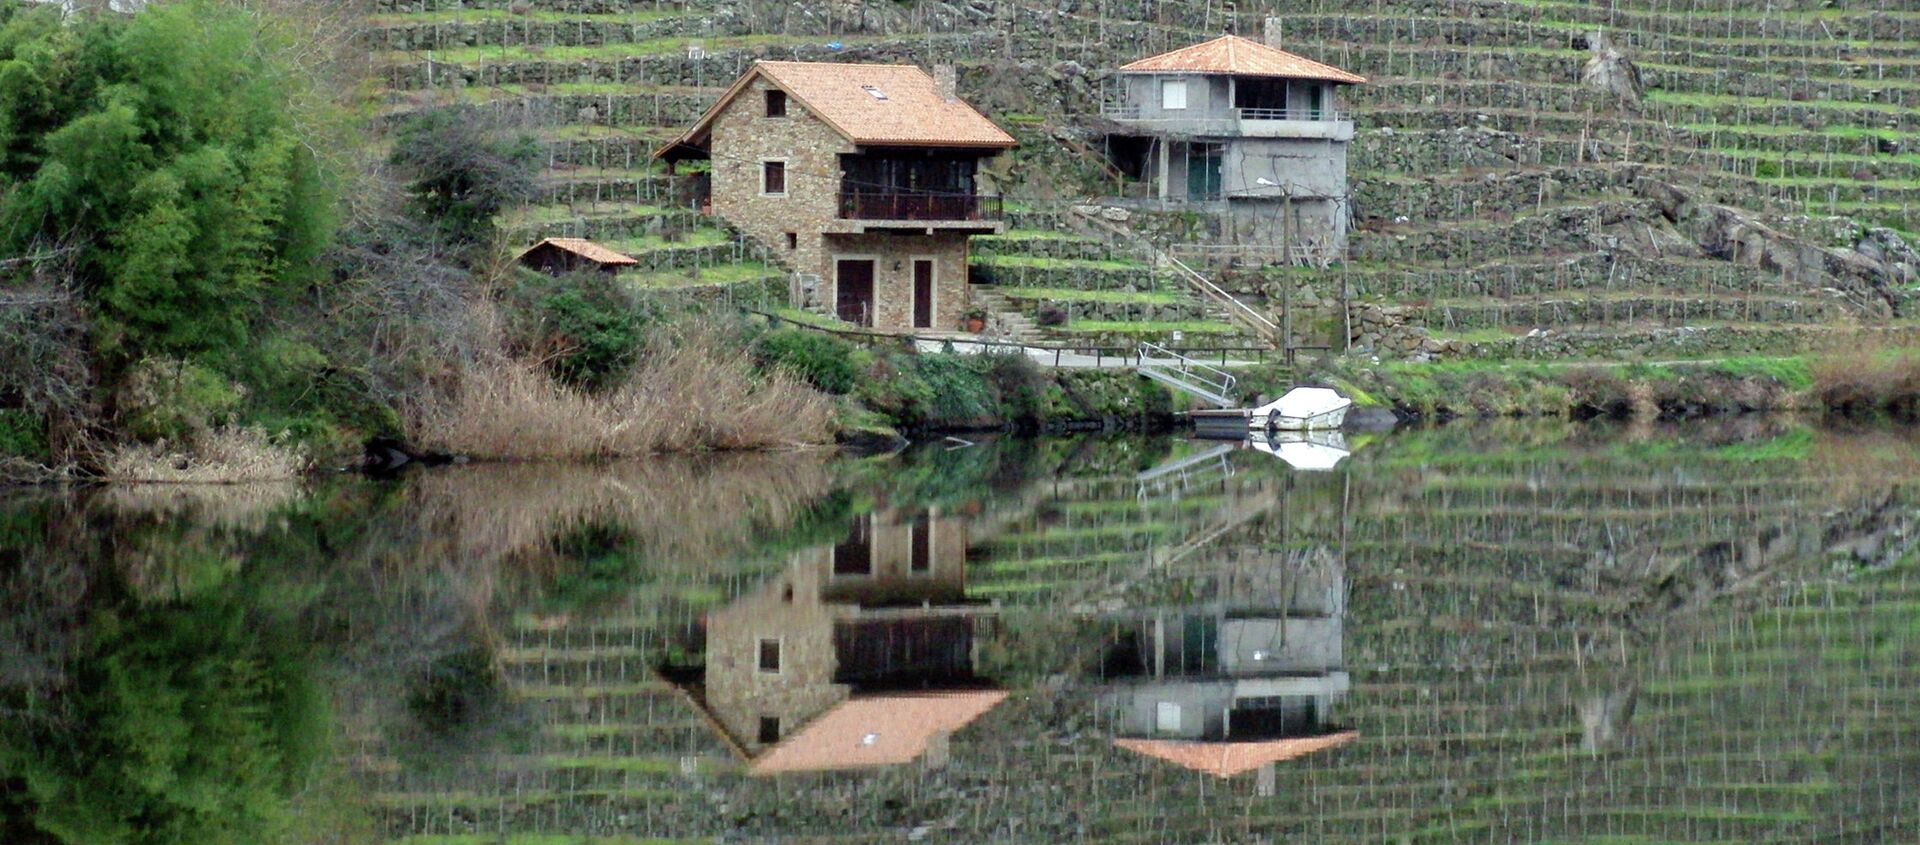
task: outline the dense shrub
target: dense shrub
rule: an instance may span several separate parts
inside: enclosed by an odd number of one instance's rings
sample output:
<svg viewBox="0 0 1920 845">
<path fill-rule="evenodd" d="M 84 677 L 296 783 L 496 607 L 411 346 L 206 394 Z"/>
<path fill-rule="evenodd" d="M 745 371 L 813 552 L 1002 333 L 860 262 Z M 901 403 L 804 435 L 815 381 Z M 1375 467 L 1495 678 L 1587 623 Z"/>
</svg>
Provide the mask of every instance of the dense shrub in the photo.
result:
<svg viewBox="0 0 1920 845">
<path fill-rule="evenodd" d="M 493 239 L 495 215 L 532 195 L 540 148 L 532 135 L 500 131 L 476 106 L 459 105 L 425 111 L 410 118 L 397 130 L 391 162 L 402 171 L 415 207 L 436 224 L 443 236 L 454 245 L 471 246 L 489 243 Z"/>
<path fill-rule="evenodd" d="M 576 286 L 558 291 L 544 298 L 540 305 L 547 329 L 545 345 L 553 351 L 546 363 L 551 374 L 565 384 L 598 391 L 619 382 L 630 370 L 636 359 L 642 336 L 643 320 L 630 303 L 610 290 Z"/>
<path fill-rule="evenodd" d="M 755 359 L 762 367 L 783 369 L 805 380 L 820 390 L 838 395 L 848 394 L 854 390 L 859 373 L 856 357 L 857 350 L 852 344 L 832 335 L 795 328 L 783 328 L 768 332 L 759 339 L 754 348 Z"/>
<path fill-rule="evenodd" d="M 93 306 L 95 348 L 126 364 L 151 354 L 187 356 L 242 347 L 260 307 L 316 278 L 316 260 L 330 239 L 333 215 L 330 184 L 306 141 L 312 114 L 294 114 L 312 83 L 287 59 L 286 43 L 242 5 L 209 0 L 151 5 L 135 16 L 87 15 L 64 21 L 58 3 L 7 11 L 0 27 L 0 174 L 0 248 L 12 255 L 60 255 Z"/>
<path fill-rule="evenodd" d="M 36 416 L 25 409 L 0 409 L 0 457 L 17 457 L 40 460 L 48 452 L 43 422 Z"/>
</svg>

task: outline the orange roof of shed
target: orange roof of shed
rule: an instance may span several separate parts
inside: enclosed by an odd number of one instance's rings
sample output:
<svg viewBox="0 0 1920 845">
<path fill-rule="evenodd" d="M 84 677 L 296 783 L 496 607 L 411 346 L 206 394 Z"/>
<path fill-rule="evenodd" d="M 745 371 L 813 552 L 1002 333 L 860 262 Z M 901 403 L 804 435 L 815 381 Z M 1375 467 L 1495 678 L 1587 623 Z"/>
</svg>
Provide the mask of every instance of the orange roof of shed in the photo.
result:
<svg viewBox="0 0 1920 845">
<path fill-rule="evenodd" d="M 760 775 L 784 772 L 836 770 L 905 764 L 921 756 L 935 735 L 959 730 L 999 704 L 1009 694 L 1002 690 L 857 696 L 840 703 L 753 760 L 747 768 L 750 774 Z"/>
<path fill-rule="evenodd" d="M 1136 61 L 1118 68 L 1120 73 L 1190 73 L 1277 77 L 1329 81 L 1338 83 L 1361 84 L 1367 81 L 1365 77 L 1239 36 L 1227 35 L 1213 40 Z"/>
<path fill-rule="evenodd" d="M 661 149 L 662 153 L 682 145 L 701 145 L 715 117 L 743 91 L 755 76 L 762 75 L 850 141 L 863 145 L 941 146 L 1004 149 L 1017 145 L 1014 139 L 964 100 L 942 96 L 933 78 L 918 66 L 824 62 L 757 61 L 713 104 L 694 126 Z"/>
<path fill-rule="evenodd" d="M 1225 778 L 1258 768 L 1263 765 L 1293 759 L 1350 742 L 1358 737 L 1358 732 L 1347 731 L 1318 737 L 1248 742 L 1215 742 L 1120 739 L 1113 740 L 1116 746 L 1138 753 L 1163 759 L 1196 771 Z"/>
<path fill-rule="evenodd" d="M 625 265 L 634 265 L 640 263 L 635 259 L 590 240 L 578 238 L 546 238 L 523 251 L 520 255 L 522 257 L 543 245 L 551 245 L 600 264 Z"/>
</svg>

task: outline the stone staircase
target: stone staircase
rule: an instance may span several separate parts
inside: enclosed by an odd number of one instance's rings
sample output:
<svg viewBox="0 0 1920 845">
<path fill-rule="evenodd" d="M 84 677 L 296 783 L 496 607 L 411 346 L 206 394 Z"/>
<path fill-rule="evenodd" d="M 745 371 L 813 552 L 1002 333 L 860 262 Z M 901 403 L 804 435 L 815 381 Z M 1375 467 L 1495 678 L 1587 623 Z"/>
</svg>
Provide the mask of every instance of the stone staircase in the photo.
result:
<svg viewBox="0 0 1920 845">
<path fill-rule="evenodd" d="M 974 284 L 969 287 L 970 298 L 974 307 L 985 310 L 989 316 L 989 328 L 996 331 L 999 339 L 1022 344 L 1038 344 L 1047 340 L 1045 333 L 1037 326 L 1033 319 L 1025 314 L 1002 294 L 989 285 Z"/>
</svg>

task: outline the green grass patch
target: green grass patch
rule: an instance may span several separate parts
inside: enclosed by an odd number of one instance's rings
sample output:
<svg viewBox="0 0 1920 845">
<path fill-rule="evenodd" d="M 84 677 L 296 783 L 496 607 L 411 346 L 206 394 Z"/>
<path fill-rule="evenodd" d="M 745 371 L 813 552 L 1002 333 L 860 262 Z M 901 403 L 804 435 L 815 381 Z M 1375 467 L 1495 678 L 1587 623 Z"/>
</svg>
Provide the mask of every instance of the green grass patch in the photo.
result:
<svg viewBox="0 0 1920 845">
<path fill-rule="evenodd" d="M 1153 291 L 1140 292 L 1109 290 L 1083 290 L 1060 288 L 1015 287 L 1001 287 L 999 292 L 1011 299 L 1151 304 L 1158 305 L 1170 305 L 1182 302 L 1183 298 L 1173 293 Z"/>
<path fill-rule="evenodd" d="M 1723 359 L 1712 365 L 1716 369 L 1739 378 L 1768 378 L 1794 391 L 1805 390 L 1813 386 L 1814 381 L 1808 359 L 1796 357 L 1740 357 Z"/>
<path fill-rule="evenodd" d="M 1162 321 L 1134 321 L 1074 320 L 1064 327 L 1063 331 L 1085 333 L 1157 334 L 1177 331 L 1190 334 L 1236 334 L 1241 330 L 1230 323 L 1200 320 Z"/>
<path fill-rule="evenodd" d="M 1142 262 L 1111 259 L 1068 259 L 1039 256 L 1017 255 L 975 255 L 970 263 L 991 267 L 1014 267 L 1040 269 L 1072 269 L 1114 271 L 1135 270 L 1149 270 L 1148 266 Z"/>
<path fill-rule="evenodd" d="M 763 263 L 750 261 L 746 262 L 704 266 L 697 273 L 691 268 L 675 268 L 665 270 L 621 273 L 619 277 L 620 281 L 638 288 L 663 289 L 716 285 L 731 285 L 764 280 L 779 273 L 777 269 Z"/>
<path fill-rule="evenodd" d="M 678 11 L 644 10 L 634 6 L 634 11 L 612 14 L 584 14 L 537 8 L 530 8 L 517 13 L 505 7 L 497 8 L 468 8 L 439 10 L 410 13 L 390 13 L 367 16 L 366 22 L 372 26 L 396 26 L 441 23 L 470 23 L 506 20 L 550 23 L 561 22 L 637 24 L 680 17 L 687 13 Z"/>
</svg>

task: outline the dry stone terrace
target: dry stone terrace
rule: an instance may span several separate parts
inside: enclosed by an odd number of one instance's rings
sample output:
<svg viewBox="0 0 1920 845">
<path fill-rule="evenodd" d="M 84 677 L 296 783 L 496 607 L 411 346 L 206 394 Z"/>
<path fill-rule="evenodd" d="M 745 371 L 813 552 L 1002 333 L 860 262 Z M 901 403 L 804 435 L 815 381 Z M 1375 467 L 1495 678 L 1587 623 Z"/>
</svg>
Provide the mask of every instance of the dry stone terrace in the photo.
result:
<svg viewBox="0 0 1920 845">
<path fill-rule="evenodd" d="M 1907 717 L 1919 703 L 1909 621 L 1920 593 L 1912 567 L 1882 568 L 1904 553 L 1918 503 L 1894 467 L 1851 462 L 1876 446 L 1755 461 L 1745 456 L 1772 435 L 1805 445 L 1793 431 L 1654 433 L 1640 442 L 1591 431 L 1571 437 L 1518 428 L 1495 435 L 1457 429 L 1399 437 L 1352 457 L 1344 475 L 1291 475 L 1253 451 L 1232 455 L 1233 473 L 1186 474 L 1179 495 L 1138 499 L 1133 467 L 1183 455 L 1146 441 L 1090 459 L 1084 448 L 1042 443 L 1024 458 L 1036 482 L 982 498 L 966 581 L 969 596 L 999 598 L 1004 636 L 983 650 L 982 665 L 1017 693 L 954 737 L 947 767 L 746 779 L 685 700 L 647 674 L 644 655 L 661 653 L 693 629 L 639 595 L 631 613 L 516 621 L 504 652 L 513 694 L 529 710 L 532 736 L 507 755 L 477 754 L 434 776 L 368 759 L 384 797 L 378 818 L 389 833 L 426 842 L 541 836 L 763 837 L 778 841 L 1139 842 L 1306 838 L 1331 842 L 1591 841 L 1684 842 L 1890 841 L 1911 828 L 1916 751 Z M 1355 684 L 1331 714 L 1360 740 L 1280 765 L 1274 795 L 1260 795 L 1253 774 L 1222 781 L 1111 747 L 1112 726 L 1096 705 L 1101 628 L 1077 623 L 1089 610 L 1203 601 L 1227 572 L 1244 572 L 1297 552 L 1338 556 L 1348 582 L 1345 658 Z M 720 593 L 691 605 L 720 607 L 763 582 L 714 580 Z M 1148 562 L 1198 535 L 1212 538 L 1203 550 L 1157 567 Z M 1838 582 L 1810 578 L 1843 560 L 1864 574 Z M 1815 452 L 1842 443 L 1815 434 Z"/>
<path fill-rule="evenodd" d="M 1728 0 L 1632 0 L 1600 6 L 1544 0 L 1380 0 L 1371 3 L 1275 2 L 1227 13 L 1205 2 L 1107 2 L 1062 8 L 1031 2 L 864 4 L 829 10 L 753 3 L 535 2 L 381 3 L 365 37 L 386 55 L 391 108 L 400 111 L 461 97 L 528 117 L 550 150 L 541 204 L 513 216 L 521 236 L 576 235 L 613 240 L 654 269 L 646 283 L 671 284 L 689 268 L 744 260 L 752 269 L 721 274 L 778 294 L 783 271 L 776 260 L 718 248 L 735 237 L 693 213 L 645 161 L 648 151 L 684 126 L 753 58 L 958 63 L 961 94 L 1013 131 L 1022 143 L 995 182 L 1008 199 L 1009 234 L 975 252 L 975 271 L 998 282 L 1014 264 L 1054 277 L 1115 272 L 1103 262 L 1139 261 L 1109 229 L 1077 225 L 1071 207 L 1111 191 L 1093 132 L 1102 75 L 1119 64 L 1233 29 L 1255 36 L 1270 13 L 1290 50 L 1368 75 L 1372 84 L 1351 90 L 1358 135 L 1350 168 L 1359 223 L 1346 267 L 1284 278 L 1323 302 L 1342 288 L 1415 308 L 1415 320 L 1439 339 L 1472 341 L 1492 355 L 1536 329 L 1563 330 L 1558 292 L 1526 293 L 1503 281 L 1553 267 L 1584 275 L 1597 261 L 1669 268 L 1630 275 L 1605 267 L 1610 287 L 1659 320 L 1613 320 L 1596 329 L 1605 348 L 1632 347 L 1631 336 L 1676 324 L 1739 339 L 1745 306 L 1688 302 L 1761 295 L 1758 313 L 1827 316 L 1782 322 L 1776 349 L 1790 351 L 1826 342 L 1819 322 L 1846 323 L 1848 305 L 1822 290 L 1833 286 L 1707 248 L 1638 200 L 1637 183 L 1650 178 L 1682 186 L 1700 203 L 1730 203 L 1799 243 L 1850 249 L 1872 225 L 1912 237 L 1920 151 L 1911 147 L 1920 77 L 1920 12 L 1888 0 L 1833 7 L 1811 2 L 1775 3 L 1765 12 Z M 1103 320 L 1093 299 L 1070 299 L 1065 326 L 1036 326 L 1039 309 L 1006 296 L 1007 322 L 1034 339 L 1084 339 L 1083 322 L 1104 341 L 1198 335 L 1245 343 L 1225 320 L 1140 318 L 1155 302 L 1130 301 Z M 1579 83 L 1592 34 L 1600 30 L 1637 65 L 1644 94 L 1627 103 Z M 1472 321 L 1432 306 L 1463 286 L 1499 291 Z M 1294 320 L 1295 342 L 1345 344 L 1324 310 Z M 1134 232 L 1206 240 L 1210 222 L 1133 220 Z M 1264 276 L 1224 283 L 1277 311 L 1282 281 Z M 1876 294 L 1899 308 L 1911 299 L 1911 283 L 1893 276 Z M 1170 278 L 1132 287 L 1183 295 Z M 1052 279 L 1017 287 L 1054 291 Z M 1614 229 L 1640 232 L 1622 246 Z"/>
</svg>

